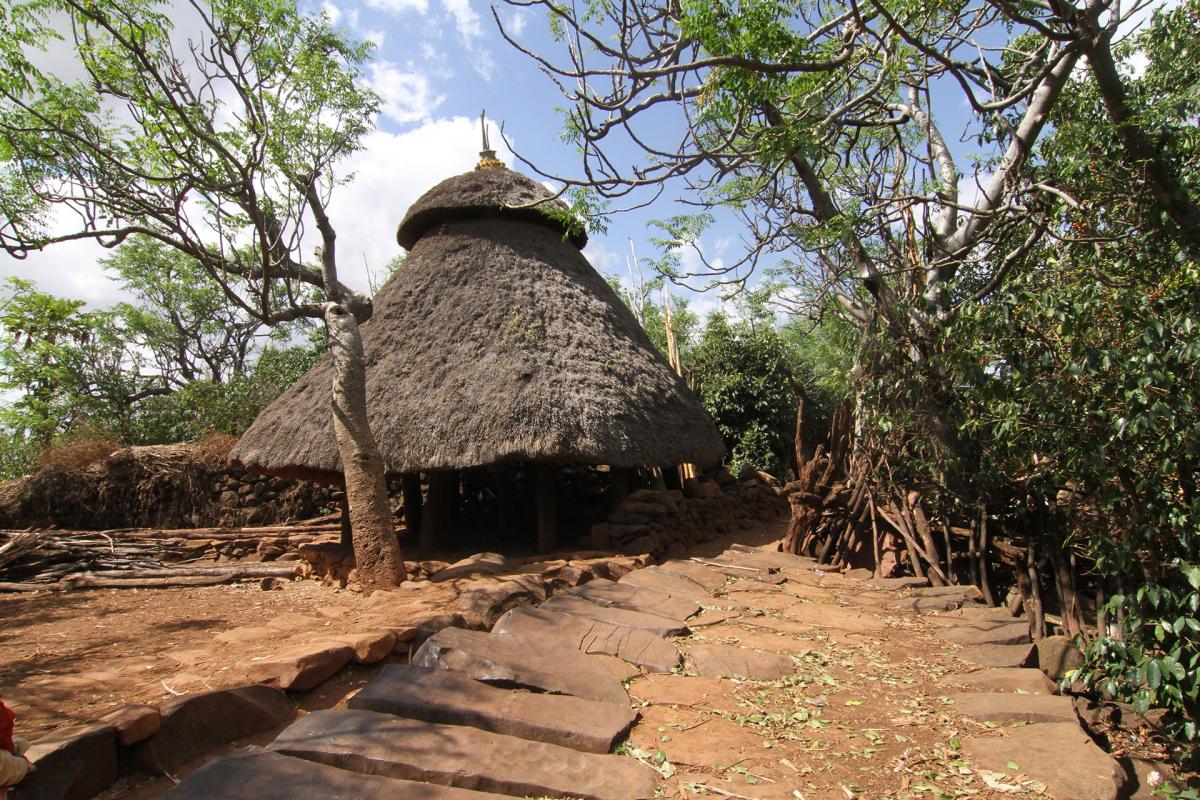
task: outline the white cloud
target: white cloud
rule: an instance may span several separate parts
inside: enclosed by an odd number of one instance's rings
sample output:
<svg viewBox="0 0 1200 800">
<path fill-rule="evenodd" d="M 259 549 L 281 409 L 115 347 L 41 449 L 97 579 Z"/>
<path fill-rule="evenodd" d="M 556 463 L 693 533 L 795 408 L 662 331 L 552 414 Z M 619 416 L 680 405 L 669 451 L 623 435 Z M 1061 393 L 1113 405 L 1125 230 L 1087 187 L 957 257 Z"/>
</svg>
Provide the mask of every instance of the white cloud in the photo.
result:
<svg viewBox="0 0 1200 800">
<path fill-rule="evenodd" d="M 507 33 L 512 36 L 518 36 L 522 35 L 526 27 L 528 15 L 523 9 L 513 9 L 512 13 L 503 22 L 504 28 Z"/>
<path fill-rule="evenodd" d="M 602 273 L 606 273 L 616 276 L 624 272 L 624 265 L 617 253 L 610 249 L 603 240 L 590 239 L 588 244 L 582 251 L 583 255 L 596 270 Z"/>
<path fill-rule="evenodd" d="M 401 250 L 395 239 L 397 227 L 410 205 L 426 191 L 445 178 L 471 170 L 477 162 L 480 143 L 478 120 L 465 117 L 436 119 L 400 135 L 376 130 L 365 139 L 364 149 L 347 161 L 342 172 L 354 172 L 354 181 L 335 190 L 329 211 L 338 233 L 338 257 L 342 280 L 365 292 L 368 288 L 368 274 L 378 271 Z M 491 138 L 500 160 L 511 166 L 514 157 L 504 146 L 493 123 L 489 123 Z M 306 242 L 304 252 L 313 250 Z"/>
<path fill-rule="evenodd" d="M 420 73 L 402 71 L 392 62 L 380 61 L 369 65 L 367 84 L 383 98 L 382 114 L 396 123 L 404 124 L 428 120 L 445 97 L 433 94 L 428 77 Z"/>
<path fill-rule="evenodd" d="M 365 4 L 371 8 L 392 13 L 401 13 L 409 11 L 416 11 L 423 14 L 428 10 L 428 0 L 365 0 Z"/>
<path fill-rule="evenodd" d="M 458 32 L 465 41 L 470 41 L 482 36 L 482 28 L 479 15 L 471 6 L 470 0 L 442 0 L 442 5 L 454 18 Z"/>
<path fill-rule="evenodd" d="M 333 25 L 337 25 L 342 18 L 343 14 L 340 8 L 335 4 L 329 0 L 324 0 L 321 4 L 321 10 L 329 19 Z"/>
</svg>

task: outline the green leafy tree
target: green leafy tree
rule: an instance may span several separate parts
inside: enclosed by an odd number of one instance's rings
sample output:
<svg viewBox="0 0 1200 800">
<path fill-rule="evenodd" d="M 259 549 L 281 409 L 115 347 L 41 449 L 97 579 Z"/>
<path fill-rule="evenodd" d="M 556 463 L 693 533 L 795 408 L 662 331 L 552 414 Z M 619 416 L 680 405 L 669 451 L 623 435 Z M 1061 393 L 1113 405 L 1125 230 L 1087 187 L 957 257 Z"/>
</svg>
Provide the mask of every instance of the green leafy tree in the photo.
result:
<svg viewBox="0 0 1200 800">
<path fill-rule="evenodd" d="M 371 45 L 353 41 L 322 16 L 301 16 L 292 0 L 220 0 L 181 7 L 154 0 L 20 0 L 0 8 L 0 247 L 15 257 L 59 242 L 90 238 L 112 246 L 140 233 L 182 253 L 204 269 L 234 307 L 270 326 L 309 317 L 326 323 L 336 375 L 331 400 L 359 568 L 365 590 L 396 585 L 404 577 L 381 457 L 367 422 L 364 361 L 358 325 L 371 315 L 370 301 L 339 281 L 336 233 L 326 209 L 339 180 L 333 171 L 340 160 L 360 147 L 378 107 L 378 97 L 362 87 L 360 70 Z M 44 69 L 35 54 L 59 45 L 62 33 L 87 79 L 73 82 Z M 173 22 L 180 13 L 192 17 L 204 37 L 178 47 Z M 48 228 L 51 209 L 80 222 L 74 231 Z M 314 258 L 301 251 L 304 230 L 315 231 L 320 244 Z"/>
<path fill-rule="evenodd" d="M 199 379 L 219 383 L 243 372 L 254 353 L 255 342 L 263 337 L 262 320 L 229 301 L 222 288 L 196 260 L 157 240 L 144 236 L 133 236 L 119 247 L 114 254 L 101 262 L 137 300 L 137 304 L 120 303 L 115 309 L 131 339 L 150 353 L 158 371 L 170 385 L 177 388 Z M 273 330 L 277 337 L 287 336 L 288 327 L 281 326 Z"/>
<path fill-rule="evenodd" d="M 14 399 L 0 407 L 0 420 L 8 433 L 11 449 L 31 452 L 42 449 L 57 436 L 85 423 L 127 437 L 138 402 L 168 392 L 160 376 L 149 369 L 139 349 L 133 346 L 114 312 L 83 310 L 83 301 L 63 299 L 38 291 L 32 282 L 11 278 L 6 283 L 6 296 L 0 302 L 0 329 L 4 334 L 0 349 L 0 389 L 12 394 Z"/>
<path fill-rule="evenodd" d="M 710 315 L 698 342 L 689 354 L 689 368 L 693 372 L 696 390 L 706 409 L 711 414 L 731 453 L 731 464 L 735 471 L 748 465 L 782 476 L 786 475 L 792 464 L 797 394 L 790 353 L 784 340 L 773 327 L 759 326 L 753 329 L 745 322 L 733 323 L 722 312 Z"/>
</svg>

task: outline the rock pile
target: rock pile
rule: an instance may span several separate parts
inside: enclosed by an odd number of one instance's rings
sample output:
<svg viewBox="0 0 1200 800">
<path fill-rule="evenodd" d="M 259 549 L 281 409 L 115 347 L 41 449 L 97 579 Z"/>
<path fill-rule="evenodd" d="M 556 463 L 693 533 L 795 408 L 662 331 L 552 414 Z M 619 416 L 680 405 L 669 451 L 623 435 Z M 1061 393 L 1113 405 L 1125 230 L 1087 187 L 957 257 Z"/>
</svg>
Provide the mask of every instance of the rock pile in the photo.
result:
<svg viewBox="0 0 1200 800">
<path fill-rule="evenodd" d="M 786 512 L 788 507 L 777 481 L 762 473 L 739 482 L 726 472 L 720 472 L 712 479 L 687 481 L 684 491 L 640 489 L 628 495 L 604 522 L 592 526 L 590 544 L 597 550 L 610 550 L 629 555 L 649 554 L 657 558 L 676 558 L 686 555 L 693 544 L 709 542 L 722 535 L 756 525 Z"/>
</svg>

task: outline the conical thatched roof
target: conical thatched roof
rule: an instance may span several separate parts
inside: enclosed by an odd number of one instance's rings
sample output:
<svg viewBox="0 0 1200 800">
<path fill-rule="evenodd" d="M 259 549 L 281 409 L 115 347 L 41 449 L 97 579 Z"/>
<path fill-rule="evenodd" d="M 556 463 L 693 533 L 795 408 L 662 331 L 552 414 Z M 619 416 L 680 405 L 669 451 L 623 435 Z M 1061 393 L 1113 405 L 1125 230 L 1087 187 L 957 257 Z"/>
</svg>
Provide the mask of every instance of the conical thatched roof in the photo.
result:
<svg viewBox="0 0 1200 800">
<path fill-rule="evenodd" d="M 361 328 L 367 360 L 369 420 L 391 474 L 468 467 L 515 460 L 623 466 L 718 463 L 725 451 L 715 426 L 696 398 L 654 348 L 629 310 L 579 252 L 583 237 L 566 240 L 560 223 L 528 205 L 549 196 L 543 186 L 504 168 L 480 170 L 451 178 L 432 188 L 408 211 L 397 237 L 411 251 L 403 265 L 374 298 L 374 317 Z M 265 473 L 330 481 L 341 479 L 330 411 L 331 362 L 328 356 L 260 414 L 230 455 L 234 462 Z"/>
</svg>

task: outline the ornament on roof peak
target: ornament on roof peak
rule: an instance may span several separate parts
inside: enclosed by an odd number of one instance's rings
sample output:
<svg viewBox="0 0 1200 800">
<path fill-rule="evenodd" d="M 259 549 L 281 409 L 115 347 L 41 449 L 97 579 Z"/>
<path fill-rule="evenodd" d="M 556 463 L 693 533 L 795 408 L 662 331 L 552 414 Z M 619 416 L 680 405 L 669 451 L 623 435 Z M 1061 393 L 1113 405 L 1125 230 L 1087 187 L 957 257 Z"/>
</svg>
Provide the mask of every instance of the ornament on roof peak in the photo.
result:
<svg viewBox="0 0 1200 800">
<path fill-rule="evenodd" d="M 486 121 L 486 112 L 484 109 L 480 115 L 482 138 L 482 149 L 480 153 L 480 160 L 475 167 L 475 171 L 495 169 L 506 169 L 506 167 L 501 161 L 496 158 L 496 153 L 490 146 Z"/>
</svg>

